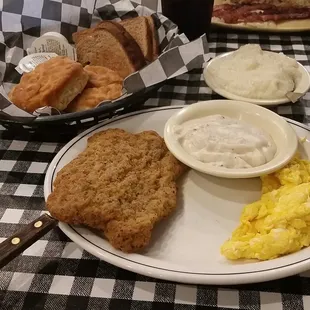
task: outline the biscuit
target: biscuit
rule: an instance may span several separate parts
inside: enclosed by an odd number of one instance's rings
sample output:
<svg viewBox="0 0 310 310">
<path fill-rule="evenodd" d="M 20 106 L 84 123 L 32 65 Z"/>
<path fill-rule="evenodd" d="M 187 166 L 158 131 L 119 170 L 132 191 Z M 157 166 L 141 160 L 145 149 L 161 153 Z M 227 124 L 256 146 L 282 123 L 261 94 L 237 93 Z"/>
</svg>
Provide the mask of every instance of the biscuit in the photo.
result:
<svg viewBox="0 0 310 310">
<path fill-rule="evenodd" d="M 97 88 L 109 85 L 109 84 L 116 83 L 122 84 L 123 82 L 123 78 L 116 72 L 108 68 L 100 66 L 93 66 L 87 65 L 84 69 L 87 73 L 89 75 L 89 79 L 86 87 L 88 88 L 92 88 L 97 87 Z"/>
<path fill-rule="evenodd" d="M 31 72 L 23 75 L 18 85 L 14 87 L 9 94 L 9 98 L 15 105 L 24 110 L 31 113 L 35 111 L 36 109 L 47 106 L 53 107 L 61 111 L 65 109 L 72 100 L 80 93 L 81 93 L 88 81 L 88 75 L 86 71 L 84 71 L 82 65 L 66 57 L 60 56 L 51 59 L 39 65 Z"/>
<path fill-rule="evenodd" d="M 105 100 L 112 100 L 117 98 L 121 96 L 122 92 L 122 84 L 113 83 L 108 85 L 104 87 L 96 88 L 88 88 L 83 91 L 81 95 L 77 96 L 77 98 L 70 103 L 66 111 L 69 112 L 77 112 L 84 111 L 89 109 L 94 108 L 100 103 Z"/>
<path fill-rule="evenodd" d="M 122 88 L 123 78 L 116 72 L 107 68 L 99 66 L 86 66 L 84 69 L 87 73 L 89 75 L 89 79 L 85 89 L 84 90 L 81 95 L 77 96 L 75 100 L 69 105 L 66 111 L 69 112 L 77 112 L 87 110 L 96 107 L 100 103 L 105 100 L 114 100 L 122 95 Z"/>
</svg>

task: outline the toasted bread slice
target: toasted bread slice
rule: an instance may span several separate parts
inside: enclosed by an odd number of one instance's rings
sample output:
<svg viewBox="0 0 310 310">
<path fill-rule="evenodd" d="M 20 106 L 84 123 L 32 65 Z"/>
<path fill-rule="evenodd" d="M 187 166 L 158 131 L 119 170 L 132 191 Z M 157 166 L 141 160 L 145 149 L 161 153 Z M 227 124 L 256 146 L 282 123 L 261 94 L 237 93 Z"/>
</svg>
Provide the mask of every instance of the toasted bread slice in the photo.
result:
<svg viewBox="0 0 310 310">
<path fill-rule="evenodd" d="M 142 52 L 138 44 L 132 37 L 120 24 L 110 21 L 103 21 L 94 27 L 77 33 L 73 34 L 73 39 L 76 45 L 78 61 L 84 66 L 86 65 L 103 66 L 115 71 L 119 73 L 124 78 L 146 65 L 146 63 Z"/>
<path fill-rule="evenodd" d="M 126 19 L 120 22 L 120 23 L 125 29 L 136 41 L 140 47 L 143 54 L 146 60 L 150 62 L 153 60 L 153 40 L 152 35 L 153 35 L 150 27 L 147 18 L 143 16 L 138 17 Z"/>
<path fill-rule="evenodd" d="M 152 61 L 154 61 L 159 55 L 159 45 L 158 32 L 157 32 L 154 20 L 152 16 L 147 16 L 146 18 L 149 25 L 150 31 L 151 31 L 152 39 L 153 42 L 152 45 L 153 50 L 152 55 Z"/>
</svg>

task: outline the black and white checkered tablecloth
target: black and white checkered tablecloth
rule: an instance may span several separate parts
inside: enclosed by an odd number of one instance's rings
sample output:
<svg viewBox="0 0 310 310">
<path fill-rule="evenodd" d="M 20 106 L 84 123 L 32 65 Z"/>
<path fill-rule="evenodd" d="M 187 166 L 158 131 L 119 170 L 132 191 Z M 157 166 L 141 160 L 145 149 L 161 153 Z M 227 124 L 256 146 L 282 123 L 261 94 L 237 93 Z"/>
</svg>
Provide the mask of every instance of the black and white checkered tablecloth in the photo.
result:
<svg viewBox="0 0 310 310">
<path fill-rule="evenodd" d="M 0 271 L 0 310 L 15 309 L 79 309 L 148 310 L 163 309 L 168 310 L 211 309 L 292 310 L 310 309 L 310 272 L 297 276 L 272 282 L 234 287 L 193 286 L 171 283 L 142 276 L 114 267 L 81 250 L 56 228 Z M 30 135 L 16 136 L 0 128 L 0 241 L 4 240 L 25 224 L 37 218 L 44 209 L 43 189 L 44 173 L 55 155 L 69 138 L 55 139 L 52 135 L 43 142 Z M 294 57 L 310 70 L 310 35 L 306 34 L 301 36 L 221 33 L 212 33 L 210 40 L 210 49 L 212 56 L 235 49 L 246 43 L 259 43 L 263 48 L 278 52 L 282 51 L 289 56 Z M 198 70 L 169 81 L 160 89 L 155 98 L 148 99 L 146 105 L 150 107 L 169 105 L 189 104 L 197 101 L 220 98 L 208 89 L 202 79 L 202 70 Z M 299 104 L 281 106 L 274 109 L 280 114 L 304 123 L 310 123 L 310 92 Z"/>
</svg>

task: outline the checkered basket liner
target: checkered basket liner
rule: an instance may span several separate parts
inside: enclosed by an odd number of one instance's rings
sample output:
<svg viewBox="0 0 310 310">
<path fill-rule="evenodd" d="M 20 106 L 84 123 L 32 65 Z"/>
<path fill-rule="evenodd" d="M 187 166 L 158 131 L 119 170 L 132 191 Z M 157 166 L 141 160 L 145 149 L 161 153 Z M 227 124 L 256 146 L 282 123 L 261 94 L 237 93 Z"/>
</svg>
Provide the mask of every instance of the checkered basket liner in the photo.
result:
<svg viewBox="0 0 310 310">
<path fill-rule="evenodd" d="M 140 4 L 126 0 L 115 1 L 109 0 L 19 0 L 2 2 L 0 28 L 0 70 L 2 85 L 0 89 L 0 121 L 3 116 L 20 117 L 34 118 L 41 115 L 51 115 L 56 112 L 49 108 L 40 109 L 33 115 L 20 109 L 10 102 L 7 95 L 11 88 L 19 82 L 21 76 L 15 69 L 21 59 L 27 55 L 26 51 L 35 39 L 50 31 L 61 33 L 72 43 L 72 33 L 88 28 L 103 20 L 118 20 L 139 16 L 153 16 L 158 34 L 160 50 L 162 52 L 158 59 L 141 70 L 126 78 L 124 82 L 125 97 L 171 78 L 175 77 L 195 68 L 200 68 L 208 58 L 208 45 L 205 35 L 190 43 L 184 34 L 179 35 L 177 26 L 164 16 Z"/>
</svg>

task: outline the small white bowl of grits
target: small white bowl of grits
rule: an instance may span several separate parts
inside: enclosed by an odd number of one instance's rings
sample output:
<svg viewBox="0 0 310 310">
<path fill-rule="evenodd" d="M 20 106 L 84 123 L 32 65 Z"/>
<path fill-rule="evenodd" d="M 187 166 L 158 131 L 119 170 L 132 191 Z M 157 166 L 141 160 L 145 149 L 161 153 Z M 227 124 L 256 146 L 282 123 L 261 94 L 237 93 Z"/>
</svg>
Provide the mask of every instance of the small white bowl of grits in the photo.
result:
<svg viewBox="0 0 310 310">
<path fill-rule="evenodd" d="M 295 155 L 298 145 L 298 139 L 292 127 L 281 117 L 275 113 L 265 108 L 241 101 L 223 100 L 211 100 L 196 103 L 184 108 L 169 119 L 165 126 L 164 137 L 167 147 L 176 158 L 188 166 L 200 172 L 219 177 L 228 178 L 250 178 L 272 173 L 286 165 Z"/>
<path fill-rule="evenodd" d="M 273 105 L 277 105 L 291 102 L 293 97 L 300 98 L 310 89 L 310 76 L 308 71 L 297 61 L 282 54 L 262 50 L 259 45 L 251 44 L 243 46 L 236 51 L 223 54 L 213 59 L 205 65 L 204 74 L 204 78 L 208 86 L 215 92 L 228 99 L 245 101 L 264 106 Z"/>
</svg>

